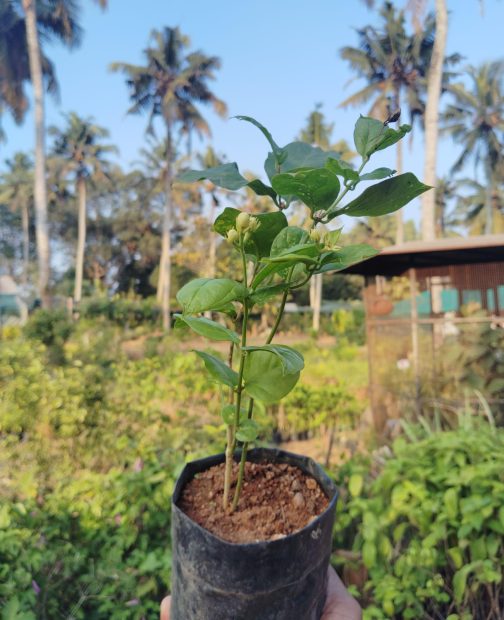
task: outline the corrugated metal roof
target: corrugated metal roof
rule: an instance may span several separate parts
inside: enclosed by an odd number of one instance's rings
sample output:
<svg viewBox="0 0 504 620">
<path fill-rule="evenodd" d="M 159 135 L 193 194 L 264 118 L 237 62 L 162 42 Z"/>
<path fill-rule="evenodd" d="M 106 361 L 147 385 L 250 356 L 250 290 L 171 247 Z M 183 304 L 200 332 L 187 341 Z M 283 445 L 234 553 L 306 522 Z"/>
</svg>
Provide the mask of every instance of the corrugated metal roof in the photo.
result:
<svg viewBox="0 0 504 620">
<path fill-rule="evenodd" d="M 470 237 L 458 237 L 438 239 L 428 242 L 414 241 L 388 247 L 383 250 L 376 256 L 351 267 L 341 272 L 365 275 L 398 275 L 413 267 L 428 267 L 444 265 L 457 265 L 504 261 L 504 234 L 497 235 L 486 235 Z"/>
</svg>

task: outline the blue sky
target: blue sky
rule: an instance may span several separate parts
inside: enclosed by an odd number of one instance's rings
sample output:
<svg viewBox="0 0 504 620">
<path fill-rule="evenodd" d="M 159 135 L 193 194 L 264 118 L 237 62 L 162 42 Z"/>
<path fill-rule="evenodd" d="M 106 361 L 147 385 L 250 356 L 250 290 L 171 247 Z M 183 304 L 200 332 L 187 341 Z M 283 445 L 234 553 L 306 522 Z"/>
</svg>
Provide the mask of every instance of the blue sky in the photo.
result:
<svg viewBox="0 0 504 620">
<path fill-rule="evenodd" d="M 351 142 L 354 122 L 359 113 L 366 113 L 367 109 L 340 110 L 338 104 L 360 85 L 358 81 L 347 85 L 352 76 L 345 62 L 339 59 L 338 51 L 343 45 L 357 45 L 356 28 L 379 23 L 376 12 L 369 11 L 360 0 L 213 0 L 180 1 L 176 0 L 109 0 L 109 9 L 104 13 L 90 0 L 83 0 L 82 24 L 85 32 L 83 45 L 72 53 L 58 45 L 46 50 L 56 65 L 61 93 L 59 104 L 47 98 L 47 124 L 62 124 L 61 112 L 75 111 L 82 116 L 93 116 L 96 122 L 110 130 L 112 140 L 120 149 L 119 161 L 126 168 L 138 158 L 138 151 L 145 143 L 146 117 L 126 115 L 128 95 L 123 75 L 110 73 L 107 66 L 114 61 L 140 63 L 151 29 L 178 25 L 191 39 L 192 47 L 221 58 L 222 66 L 212 87 L 215 93 L 227 103 L 230 115 L 243 114 L 254 116 L 269 128 L 279 144 L 285 144 L 296 136 L 316 102 L 322 103 L 327 119 L 335 124 L 334 139 L 344 138 Z M 450 18 L 448 53 L 457 51 L 464 55 L 466 64 L 475 64 L 503 56 L 502 25 L 504 21 L 504 1 L 486 0 L 482 16 L 478 0 L 449 0 Z M 255 128 L 235 120 L 220 120 L 208 109 L 206 114 L 212 128 L 214 148 L 232 161 L 238 161 L 242 170 L 252 170 L 260 174 L 267 149 L 265 141 Z M 33 117 L 29 111 L 23 127 L 16 127 L 7 116 L 2 122 L 9 142 L 0 146 L 1 161 L 16 151 L 33 149 Z M 411 149 L 405 148 L 405 170 L 411 170 L 421 178 L 423 163 L 423 136 L 417 129 Z M 439 174 L 447 172 L 456 152 L 448 138 L 439 148 Z M 388 151 L 375 163 L 394 167 L 394 153 Z M 415 217 L 418 206 L 409 207 L 408 215 Z M 203 148 L 196 138 L 193 147 Z M 402 0 L 396 5 L 403 6 L 407 0 Z"/>
</svg>

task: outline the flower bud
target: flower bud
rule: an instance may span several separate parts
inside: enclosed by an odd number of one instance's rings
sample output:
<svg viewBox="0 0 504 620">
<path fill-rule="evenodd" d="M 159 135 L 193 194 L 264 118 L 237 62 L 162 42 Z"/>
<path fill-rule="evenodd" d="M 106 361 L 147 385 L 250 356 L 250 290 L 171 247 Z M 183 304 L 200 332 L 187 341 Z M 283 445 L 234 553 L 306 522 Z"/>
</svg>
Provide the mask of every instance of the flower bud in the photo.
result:
<svg viewBox="0 0 504 620">
<path fill-rule="evenodd" d="M 315 229 L 311 229 L 309 235 L 311 240 L 317 243 L 319 243 L 321 240 L 321 232 Z"/>
<path fill-rule="evenodd" d="M 243 238 L 245 245 L 250 239 L 251 235 L 250 231 L 246 231 Z"/>
<path fill-rule="evenodd" d="M 255 217 L 251 216 L 249 221 L 248 228 L 249 232 L 254 232 L 258 229 L 260 225 L 260 221 Z"/>
<path fill-rule="evenodd" d="M 242 212 L 237 216 L 236 221 L 236 230 L 239 232 L 243 232 L 248 228 L 249 224 L 250 218 L 249 214 L 245 212 Z"/>
<path fill-rule="evenodd" d="M 239 236 L 238 232 L 234 229 L 230 229 L 227 233 L 227 237 L 226 237 L 228 242 L 233 244 L 239 240 Z"/>
</svg>

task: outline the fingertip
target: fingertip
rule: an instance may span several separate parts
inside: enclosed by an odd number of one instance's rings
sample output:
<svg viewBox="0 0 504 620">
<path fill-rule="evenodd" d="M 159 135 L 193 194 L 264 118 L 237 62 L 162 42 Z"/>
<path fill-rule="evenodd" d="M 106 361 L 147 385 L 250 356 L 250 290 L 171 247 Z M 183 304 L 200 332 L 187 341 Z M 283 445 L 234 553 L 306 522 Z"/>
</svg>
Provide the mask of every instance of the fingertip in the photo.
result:
<svg viewBox="0 0 504 620">
<path fill-rule="evenodd" d="M 160 620 L 170 620 L 170 613 L 171 597 L 168 596 L 163 599 L 161 603 L 160 616 Z"/>
</svg>

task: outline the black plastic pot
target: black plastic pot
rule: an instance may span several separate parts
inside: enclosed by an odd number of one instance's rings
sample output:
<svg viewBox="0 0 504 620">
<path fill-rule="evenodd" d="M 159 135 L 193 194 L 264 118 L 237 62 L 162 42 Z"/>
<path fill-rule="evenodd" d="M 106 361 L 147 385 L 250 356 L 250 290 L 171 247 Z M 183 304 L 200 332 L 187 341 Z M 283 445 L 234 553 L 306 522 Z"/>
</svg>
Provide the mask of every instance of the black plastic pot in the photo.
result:
<svg viewBox="0 0 504 620">
<path fill-rule="evenodd" d="M 309 458 L 278 450 L 259 448 L 249 451 L 247 460 L 254 462 L 285 463 L 296 466 L 316 479 L 329 498 L 328 509 L 301 530 L 278 540 L 244 544 L 231 543 L 220 539 L 191 520 L 177 505 L 183 488 L 196 474 L 225 461 L 222 454 L 192 462 L 186 465 L 176 485 L 172 499 L 172 593 L 171 620 L 319 620 L 325 603 L 327 582 L 327 576 L 336 503 L 338 494 L 335 486 L 319 465 Z"/>
</svg>

